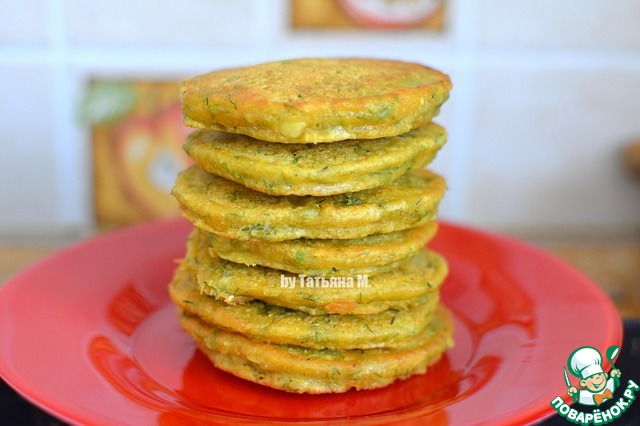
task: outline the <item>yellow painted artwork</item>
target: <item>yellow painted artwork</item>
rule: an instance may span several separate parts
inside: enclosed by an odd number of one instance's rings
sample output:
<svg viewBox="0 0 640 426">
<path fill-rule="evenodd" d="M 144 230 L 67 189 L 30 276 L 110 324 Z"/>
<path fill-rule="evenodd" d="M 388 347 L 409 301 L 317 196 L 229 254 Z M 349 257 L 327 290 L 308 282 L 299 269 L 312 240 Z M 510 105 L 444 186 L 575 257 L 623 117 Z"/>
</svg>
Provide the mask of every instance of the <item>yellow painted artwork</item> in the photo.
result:
<svg viewBox="0 0 640 426">
<path fill-rule="evenodd" d="M 182 149 L 182 145 L 189 130 L 183 125 L 178 91 L 176 82 L 137 82 L 93 81 L 87 91 L 80 110 L 83 121 L 91 125 L 93 156 L 95 214 L 97 225 L 102 228 L 120 226 L 145 221 L 177 216 L 179 212 L 177 201 L 169 194 L 178 172 L 187 167 L 190 161 Z"/>
<path fill-rule="evenodd" d="M 291 24 L 294 29 L 318 29 L 322 30 L 343 29 L 398 30 L 421 29 L 435 31 L 441 31 L 444 26 L 444 18 L 445 0 L 291 0 Z"/>
</svg>

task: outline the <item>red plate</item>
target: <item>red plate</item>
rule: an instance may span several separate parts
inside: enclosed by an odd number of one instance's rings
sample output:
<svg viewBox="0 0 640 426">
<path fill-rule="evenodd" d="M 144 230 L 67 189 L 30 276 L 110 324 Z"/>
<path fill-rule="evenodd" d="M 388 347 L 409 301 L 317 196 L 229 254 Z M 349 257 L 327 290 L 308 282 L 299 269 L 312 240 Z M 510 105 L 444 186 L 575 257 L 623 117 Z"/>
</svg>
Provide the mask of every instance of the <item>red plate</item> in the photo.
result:
<svg viewBox="0 0 640 426">
<path fill-rule="evenodd" d="M 431 247 L 441 252 L 449 260 L 451 273 L 442 290 L 443 300 L 455 314 L 456 346 L 425 375 L 416 376 L 383 389 L 314 396 L 289 394 L 250 383 L 217 370 L 196 350 L 190 338 L 180 329 L 166 290 L 176 259 L 182 257 L 189 225 L 181 220 L 146 225 L 102 236 L 63 251 L 24 271 L 0 288 L 0 375 L 29 400 L 67 422 L 87 424 L 204 424 L 208 422 L 243 424 L 359 419 L 359 424 L 408 423 L 424 424 L 520 424 L 535 421 L 552 413 L 550 402 L 556 395 L 567 395 L 561 371 L 571 351 L 586 344 L 602 349 L 621 343 L 622 328 L 618 314 L 608 298 L 584 276 L 542 252 L 517 241 L 443 223 Z"/>
</svg>

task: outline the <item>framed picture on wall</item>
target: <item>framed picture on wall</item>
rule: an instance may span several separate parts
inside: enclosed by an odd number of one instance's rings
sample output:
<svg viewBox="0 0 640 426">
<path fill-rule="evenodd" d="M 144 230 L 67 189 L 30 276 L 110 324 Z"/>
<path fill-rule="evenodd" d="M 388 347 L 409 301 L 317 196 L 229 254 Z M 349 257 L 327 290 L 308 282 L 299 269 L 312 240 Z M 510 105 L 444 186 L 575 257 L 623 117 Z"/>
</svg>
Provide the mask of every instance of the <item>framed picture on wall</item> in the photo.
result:
<svg viewBox="0 0 640 426">
<path fill-rule="evenodd" d="M 178 172 L 191 163 L 181 147 L 189 130 L 183 124 L 177 82 L 173 81 L 127 81 L 93 80 L 87 89 L 80 112 L 84 122 L 91 125 L 91 143 L 93 155 L 93 182 L 95 219 L 99 227 L 109 227 L 168 217 L 178 214 L 179 209 L 176 201 L 170 193 Z"/>
<path fill-rule="evenodd" d="M 434 31 L 439 31 L 443 29 L 443 14 L 446 0 L 291 0 L 291 24 L 294 29 L 324 29 L 328 30 L 337 29 L 392 29 L 397 30 L 422 29 Z"/>
</svg>

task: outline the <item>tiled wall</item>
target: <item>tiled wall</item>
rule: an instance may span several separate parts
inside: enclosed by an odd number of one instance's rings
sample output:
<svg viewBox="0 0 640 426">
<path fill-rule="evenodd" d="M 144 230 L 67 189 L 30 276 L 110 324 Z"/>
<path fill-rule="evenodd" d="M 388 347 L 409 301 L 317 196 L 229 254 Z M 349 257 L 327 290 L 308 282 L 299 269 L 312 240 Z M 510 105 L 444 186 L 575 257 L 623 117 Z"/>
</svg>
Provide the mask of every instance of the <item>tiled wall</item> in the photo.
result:
<svg viewBox="0 0 640 426">
<path fill-rule="evenodd" d="M 634 138 L 640 138 L 640 2 L 633 0 L 448 0 L 444 33 L 384 32 L 298 33 L 288 29 L 288 0 L 91 0 L 0 0 L 0 229 L 0 236 L 36 232 L 64 232 L 90 228 L 93 224 L 90 149 L 87 129 L 77 124 L 75 107 L 88 80 L 95 76 L 177 79 L 211 69 L 300 56 L 376 56 L 418 61 L 450 72 L 455 89 L 439 120 L 449 129 L 450 140 L 433 166 L 449 178 L 449 192 L 440 212 L 444 218 L 495 230 L 518 233 L 635 232 L 640 228 L 640 184 L 627 178 L 620 167 L 620 149 Z"/>
</svg>

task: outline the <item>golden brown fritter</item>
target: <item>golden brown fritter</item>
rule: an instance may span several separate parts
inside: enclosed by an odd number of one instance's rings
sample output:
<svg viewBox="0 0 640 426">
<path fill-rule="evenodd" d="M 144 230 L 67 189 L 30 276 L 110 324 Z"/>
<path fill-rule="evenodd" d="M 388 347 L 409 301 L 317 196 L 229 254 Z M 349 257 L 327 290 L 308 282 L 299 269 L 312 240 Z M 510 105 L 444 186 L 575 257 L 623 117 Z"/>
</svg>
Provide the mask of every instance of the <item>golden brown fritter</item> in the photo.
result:
<svg viewBox="0 0 640 426">
<path fill-rule="evenodd" d="M 216 71 L 187 79 L 181 82 L 180 87 L 185 124 L 192 127 L 244 134 L 265 141 L 289 143 L 307 143 L 330 142 L 349 139 L 370 139 L 398 135 L 429 122 L 439 111 L 440 106 L 447 100 L 451 85 L 449 77 L 440 72 L 416 63 L 374 59 L 317 59 L 312 58 L 273 62 L 257 65 Z"/>
<path fill-rule="evenodd" d="M 408 310 L 395 310 L 391 309 L 374 314 L 362 315 L 344 315 L 338 314 L 310 315 L 304 312 L 265 303 L 257 300 L 241 305 L 230 305 L 201 293 L 195 277 L 187 271 L 179 269 L 169 287 L 172 300 L 183 310 L 218 328 L 247 336 L 254 340 L 286 345 L 293 345 L 316 349 L 344 349 L 395 348 L 414 345 L 413 337 L 419 334 L 431 319 L 438 303 L 439 298 L 436 292 L 423 303 Z"/>
<path fill-rule="evenodd" d="M 210 233 L 204 233 L 210 244 L 210 250 L 223 259 L 252 266 L 259 265 L 300 274 L 324 276 L 366 274 L 371 276 L 397 268 L 403 261 L 421 251 L 424 246 L 436 233 L 437 225 L 434 220 L 423 225 L 385 234 L 376 234 L 361 238 L 344 240 L 330 239 L 300 239 L 275 242 L 253 239 L 248 241 L 232 239 Z"/>
<path fill-rule="evenodd" d="M 201 350 L 205 353 L 216 367 L 242 378 L 280 390 L 296 393 L 313 393 L 345 392 L 351 389 L 370 389 L 382 387 L 415 374 L 422 374 L 442 357 L 442 353 L 453 346 L 453 325 L 450 314 L 444 308 L 440 307 L 427 327 L 414 337 L 415 345 L 407 349 L 320 350 L 258 342 L 236 333 L 230 333 L 209 325 L 192 316 L 183 313 L 180 318 L 181 325 L 196 341 Z"/>
<path fill-rule="evenodd" d="M 368 235 L 393 232 L 421 225 L 435 218 L 438 205 L 446 189 L 445 179 L 425 169 L 409 172 L 387 185 L 357 192 L 322 197 L 302 196 L 272 196 L 255 191 L 236 183 L 208 173 L 197 166 L 192 166 L 178 176 L 173 192 L 183 210 L 183 215 L 199 229 L 235 239 L 246 240 L 254 238 L 272 241 L 281 241 L 301 238 L 338 239 L 362 238 Z"/>
<path fill-rule="evenodd" d="M 429 123 L 405 134 L 378 139 L 342 141 L 329 144 L 285 144 L 265 142 L 242 135 L 200 130 L 191 133 L 184 144 L 185 151 L 204 169 L 209 172 L 244 185 L 257 191 L 273 195 L 313 195 L 318 196 L 360 191 L 389 183 L 408 171 L 419 169 L 431 162 L 446 140 L 446 130 L 434 123 Z"/>
<path fill-rule="evenodd" d="M 363 279 L 364 275 L 353 275 L 330 278 L 326 281 L 308 281 L 308 277 L 262 267 L 251 267 L 224 260 L 208 253 L 208 245 L 199 232 L 195 231 L 189 239 L 186 255 L 180 266 L 195 275 L 201 292 L 229 304 L 243 304 L 255 299 L 271 304 L 302 311 L 315 315 L 331 313 L 348 314 L 368 314 L 377 313 L 388 309 L 405 310 L 426 301 L 436 293 L 448 273 L 447 262 L 435 252 L 423 250 L 391 271 L 372 276 L 366 276 L 366 287 Z"/>
</svg>

